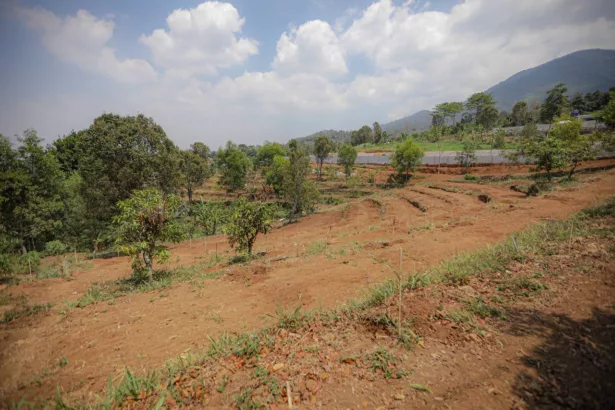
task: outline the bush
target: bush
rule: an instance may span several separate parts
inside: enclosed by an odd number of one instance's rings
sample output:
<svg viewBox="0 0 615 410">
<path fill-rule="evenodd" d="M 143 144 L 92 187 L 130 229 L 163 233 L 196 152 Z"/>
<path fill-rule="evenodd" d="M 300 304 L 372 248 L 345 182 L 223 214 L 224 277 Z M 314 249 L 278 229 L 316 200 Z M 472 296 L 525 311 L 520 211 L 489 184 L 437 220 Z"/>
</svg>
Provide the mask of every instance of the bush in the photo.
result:
<svg viewBox="0 0 615 410">
<path fill-rule="evenodd" d="M 62 254 L 66 252 L 67 248 L 65 244 L 58 240 L 54 240 L 54 241 L 47 242 L 45 246 L 45 254 L 51 256 L 57 256 Z"/>
</svg>

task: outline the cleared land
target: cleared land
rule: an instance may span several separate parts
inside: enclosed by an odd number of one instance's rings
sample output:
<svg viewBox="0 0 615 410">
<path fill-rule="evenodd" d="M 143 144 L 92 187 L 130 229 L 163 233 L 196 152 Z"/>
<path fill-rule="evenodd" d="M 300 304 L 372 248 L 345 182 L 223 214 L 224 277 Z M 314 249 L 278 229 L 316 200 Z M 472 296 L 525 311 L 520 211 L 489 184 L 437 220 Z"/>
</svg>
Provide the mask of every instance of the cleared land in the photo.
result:
<svg viewBox="0 0 615 410">
<path fill-rule="evenodd" d="M 141 377 L 150 369 L 161 369 L 167 360 L 208 351 L 212 340 L 228 332 L 246 332 L 293 321 L 292 309 L 332 308 L 362 295 L 365 289 L 393 277 L 390 265 L 397 268 L 402 248 L 404 273 L 423 272 L 461 252 L 471 252 L 506 239 L 508 235 L 544 221 L 562 220 L 615 194 L 615 169 L 578 175 L 577 181 L 530 200 L 508 188 L 510 184 L 527 182 L 524 167 L 477 167 L 475 175 L 500 175 L 483 181 L 465 181 L 457 175 L 423 173 L 407 187 L 396 189 L 369 187 L 339 189 L 340 182 L 329 180 L 321 185 L 323 194 L 344 202 L 327 206 L 294 224 L 282 226 L 257 241 L 256 250 L 263 255 L 248 263 L 235 263 L 224 235 L 189 241 L 171 247 L 172 257 L 153 286 L 135 289 L 123 287 L 121 279 L 130 276 L 130 261 L 125 257 L 92 260 L 82 271 L 72 272 L 72 279 L 54 278 L 2 285 L 2 313 L 15 317 L 0 324 L 0 384 L 3 401 L 54 397 L 57 385 L 64 396 L 77 400 L 93 400 L 94 393 L 103 391 L 111 375 L 118 381 L 128 367 Z M 388 299 L 369 313 L 370 320 L 356 322 L 347 316 L 274 329 L 272 344 L 258 342 L 259 350 L 253 356 L 223 351 L 214 362 L 175 372 L 180 377 L 151 384 L 177 386 L 178 396 L 162 399 L 171 408 L 181 400 L 192 404 L 247 408 L 251 401 L 282 407 L 286 401 L 286 380 L 292 388 L 291 400 L 308 408 L 445 407 L 465 408 L 515 406 L 522 407 L 568 400 L 575 408 L 593 404 L 577 392 L 588 393 L 564 377 L 578 371 L 575 377 L 608 379 L 613 373 L 613 217 L 596 220 L 593 230 L 577 231 L 573 224 L 567 241 L 553 243 L 554 251 L 507 264 L 500 275 L 479 276 L 451 284 L 430 284 L 415 291 L 408 287 L 403 294 L 403 314 L 412 332 L 410 351 L 399 345 L 387 325 L 396 315 L 396 298 Z M 146 387 L 131 402 L 152 408 L 161 398 Z M 388 170 L 381 168 L 358 169 L 359 176 L 377 169 L 376 182 L 385 181 Z M 600 390 L 592 391 L 599 407 L 608 405 Z M 587 166 L 613 166 L 613 161 L 600 161 Z M 571 348 L 582 356 L 567 360 Z M 481 194 L 490 197 L 488 204 L 478 199 Z M 203 379 L 201 388 L 188 382 Z M 202 194 L 211 194 L 210 185 Z"/>
</svg>

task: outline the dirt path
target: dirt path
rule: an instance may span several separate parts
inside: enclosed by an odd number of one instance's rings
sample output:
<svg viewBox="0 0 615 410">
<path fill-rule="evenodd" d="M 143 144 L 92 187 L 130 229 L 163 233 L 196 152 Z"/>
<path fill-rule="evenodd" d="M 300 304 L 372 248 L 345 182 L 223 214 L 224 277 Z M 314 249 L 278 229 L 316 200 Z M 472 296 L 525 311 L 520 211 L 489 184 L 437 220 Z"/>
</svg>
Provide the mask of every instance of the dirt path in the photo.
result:
<svg viewBox="0 0 615 410">
<path fill-rule="evenodd" d="M 259 238 L 255 251 L 267 251 L 266 257 L 246 265 L 204 267 L 202 263 L 216 251 L 222 256 L 232 255 L 224 237 L 218 236 L 190 243 L 186 242 L 173 247 L 171 267 L 199 265 L 198 271 L 204 273 L 224 270 L 225 274 L 218 279 L 179 284 L 159 292 L 137 293 L 72 311 L 65 317 L 58 314 L 66 300 L 75 300 L 89 288 L 89 283 L 126 277 L 130 274 L 129 260 L 123 257 L 94 261 L 94 269 L 76 274 L 73 282 L 55 279 L 23 283 L 7 290 L 13 294 L 25 294 L 32 303 L 54 303 L 51 314 L 23 318 L 0 326 L 0 384 L 3 397 L 49 397 L 59 384 L 64 391 L 83 393 L 100 390 L 111 375 L 119 375 L 126 366 L 137 369 L 154 368 L 190 349 L 195 350 L 207 347 L 210 338 L 223 332 L 257 328 L 268 322 L 278 306 L 330 307 L 356 296 L 365 287 L 391 276 L 391 272 L 381 261 L 397 260 L 400 246 L 404 249 L 409 270 L 419 270 L 459 252 L 470 251 L 502 239 L 511 233 L 543 219 L 561 219 L 599 200 L 615 194 L 615 170 L 598 174 L 579 177 L 583 183 L 529 200 L 502 185 L 477 185 L 467 188 L 477 191 L 470 195 L 463 192 L 448 192 L 423 186 L 382 192 L 377 199 L 380 205 L 369 199 L 361 199 L 306 217 L 298 223 L 276 230 L 265 238 Z M 459 187 L 446 181 L 443 174 L 420 181 L 424 186 L 433 182 L 442 186 Z M 488 193 L 493 200 L 487 204 L 480 202 L 475 194 L 480 191 Z M 422 213 L 404 198 L 418 200 L 427 210 Z M 62 368 L 58 364 L 64 356 L 70 364 Z"/>
</svg>

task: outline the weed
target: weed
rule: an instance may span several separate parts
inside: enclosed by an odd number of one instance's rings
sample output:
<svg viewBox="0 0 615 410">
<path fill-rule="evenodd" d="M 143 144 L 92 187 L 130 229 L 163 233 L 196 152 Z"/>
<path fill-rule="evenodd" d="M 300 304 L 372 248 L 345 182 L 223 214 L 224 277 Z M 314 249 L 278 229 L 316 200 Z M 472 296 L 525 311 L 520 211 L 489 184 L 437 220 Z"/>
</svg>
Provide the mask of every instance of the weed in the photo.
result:
<svg viewBox="0 0 615 410">
<path fill-rule="evenodd" d="M 58 362 L 58 366 L 61 368 L 63 368 L 69 364 L 69 361 L 67 357 L 66 356 L 62 356 L 59 360 Z"/>
<path fill-rule="evenodd" d="M 277 322 L 277 326 L 282 329 L 297 330 L 303 326 L 307 317 L 305 313 L 301 311 L 301 305 L 293 309 L 286 309 L 279 305 L 278 305 L 275 313 L 268 316 L 275 318 Z"/>
<path fill-rule="evenodd" d="M 250 410 L 261 409 L 263 406 L 258 402 L 253 399 L 253 395 L 254 391 L 250 388 L 246 388 L 241 390 L 239 394 L 235 396 L 235 404 L 238 409 L 243 410 Z"/>
<path fill-rule="evenodd" d="M 321 254 L 325 251 L 327 247 L 327 243 L 325 239 L 320 239 L 308 245 L 308 247 L 306 251 L 306 254 L 311 255 L 317 255 Z"/>
<path fill-rule="evenodd" d="M 222 380 L 220 385 L 216 387 L 216 389 L 219 393 L 223 393 L 225 390 L 229 380 L 228 376 L 224 376 Z"/>
<path fill-rule="evenodd" d="M 155 372 L 147 372 L 144 377 L 138 377 L 126 369 L 121 383 L 114 389 L 112 387 L 112 381 L 110 380 L 111 391 L 109 392 L 117 403 L 122 403 L 124 399 L 131 397 L 137 400 L 142 391 L 148 393 L 156 388 L 157 384 L 157 377 Z"/>
<path fill-rule="evenodd" d="M 523 276 L 505 282 L 498 285 L 496 290 L 503 292 L 509 290 L 514 294 L 520 296 L 529 296 L 532 294 L 539 293 L 543 290 L 548 289 L 548 287 L 537 280 L 527 276 Z"/>
<path fill-rule="evenodd" d="M 381 371 L 386 379 L 391 378 L 393 374 L 391 370 L 393 366 L 394 357 L 385 347 L 378 346 L 376 351 L 368 355 L 368 360 L 370 367 L 373 372 Z"/>
<path fill-rule="evenodd" d="M 407 198 L 404 198 L 406 201 L 419 210 L 424 213 L 427 212 L 427 209 L 419 202 L 418 201 Z"/>
<path fill-rule="evenodd" d="M 480 296 L 466 302 L 468 310 L 477 315 L 483 318 L 492 317 L 503 319 L 505 318 L 504 311 L 500 308 L 495 307 L 487 305 Z"/>
<path fill-rule="evenodd" d="M 20 308 L 13 309 L 5 311 L 2 319 L 0 323 L 9 323 L 21 317 L 28 316 L 32 316 L 36 315 L 41 312 L 45 312 L 50 310 L 52 306 L 51 302 L 46 304 L 38 304 L 30 306 L 24 306 Z"/>
<path fill-rule="evenodd" d="M 218 324 L 220 324 L 224 322 L 224 320 L 218 313 L 214 312 L 206 312 L 204 315 L 206 320 L 211 320 Z"/>
</svg>

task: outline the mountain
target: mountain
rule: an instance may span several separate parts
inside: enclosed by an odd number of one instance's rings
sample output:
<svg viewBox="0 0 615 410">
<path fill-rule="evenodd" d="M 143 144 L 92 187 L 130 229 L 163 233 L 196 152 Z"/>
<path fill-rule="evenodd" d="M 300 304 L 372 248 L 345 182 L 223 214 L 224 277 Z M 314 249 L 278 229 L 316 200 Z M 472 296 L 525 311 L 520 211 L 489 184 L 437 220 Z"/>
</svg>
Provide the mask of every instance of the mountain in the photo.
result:
<svg viewBox="0 0 615 410">
<path fill-rule="evenodd" d="M 428 110 L 422 110 L 405 117 L 382 125 L 382 130 L 392 135 L 402 132 L 408 132 L 410 133 L 415 130 L 421 130 L 428 129 L 431 125 L 431 117 Z"/>
<path fill-rule="evenodd" d="M 546 96 L 546 92 L 562 81 L 568 88 L 568 95 L 572 97 L 577 91 L 583 94 L 597 90 L 606 91 L 615 85 L 615 50 L 589 49 L 575 52 L 540 65 L 520 72 L 486 90 L 486 92 L 491 93 L 496 101 L 498 109 L 510 111 L 516 102 L 522 100 L 529 102 L 536 100 L 541 103 Z M 381 125 L 383 130 L 392 135 L 402 132 L 428 129 L 431 124 L 431 117 L 428 110 L 422 110 L 397 120 Z M 348 141 L 350 132 L 329 130 L 316 133 L 300 139 L 311 141 L 319 134 L 336 135 L 338 141 Z"/>
<path fill-rule="evenodd" d="M 546 92 L 560 82 L 565 83 L 568 88 L 568 95 L 572 96 L 577 92 L 585 93 L 599 90 L 604 92 L 615 85 L 615 50 L 591 49 L 572 53 L 533 68 L 522 71 L 490 88 L 486 92 L 491 93 L 496 101 L 499 109 L 511 110 L 512 106 L 518 101 L 523 100 L 530 102 L 536 100 L 541 103 L 544 99 Z"/>
</svg>

